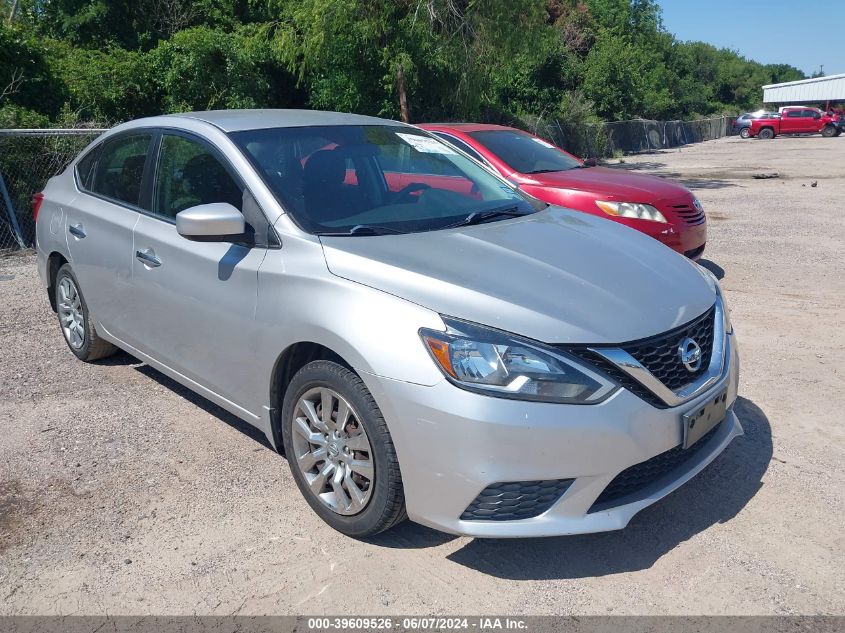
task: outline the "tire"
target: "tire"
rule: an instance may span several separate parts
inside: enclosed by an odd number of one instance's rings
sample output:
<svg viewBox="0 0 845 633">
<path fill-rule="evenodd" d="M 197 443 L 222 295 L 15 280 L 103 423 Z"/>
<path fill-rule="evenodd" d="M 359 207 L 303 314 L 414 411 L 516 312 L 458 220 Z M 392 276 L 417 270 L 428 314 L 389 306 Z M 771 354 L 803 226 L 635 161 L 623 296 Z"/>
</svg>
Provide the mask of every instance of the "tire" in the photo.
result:
<svg viewBox="0 0 845 633">
<path fill-rule="evenodd" d="M 750 132 L 748 128 L 746 127 L 747 128 L 742 128 L 739 133 L 739 136 L 744 139 L 746 139 L 750 138 Z"/>
<path fill-rule="evenodd" d="M 830 125 L 826 125 L 821 132 L 822 136 L 826 138 L 831 138 L 836 136 L 837 130 L 836 126 Z"/>
<path fill-rule="evenodd" d="M 72 352 L 82 361 L 89 362 L 101 359 L 112 355 L 118 351 L 117 347 L 100 337 L 97 333 L 89 310 L 77 280 L 70 265 L 65 263 L 57 273 L 54 285 L 54 290 L 58 319 L 65 341 Z"/>
<path fill-rule="evenodd" d="M 361 538 L 372 536 L 392 527 L 406 518 L 404 492 L 398 458 L 386 423 L 375 401 L 359 376 L 346 367 L 332 361 L 318 360 L 307 364 L 296 373 L 286 391 L 282 411 L 282 435 L 289 466 L 299 489 L 315 513 L 334 529 L 350 537 Z M 348 416 L 338 429 L 337 420 L 345 404 Z M 327 425 L 323 413 L 327 402 L 331 402 Z"/>
<path fill-rule="evenodd" d="M 775 134 L 773 128 L 763 128 L 759 131 L 758 136 L 759 138 L 765 140 L 770 140 L 774 138 Z"/>
</svg>

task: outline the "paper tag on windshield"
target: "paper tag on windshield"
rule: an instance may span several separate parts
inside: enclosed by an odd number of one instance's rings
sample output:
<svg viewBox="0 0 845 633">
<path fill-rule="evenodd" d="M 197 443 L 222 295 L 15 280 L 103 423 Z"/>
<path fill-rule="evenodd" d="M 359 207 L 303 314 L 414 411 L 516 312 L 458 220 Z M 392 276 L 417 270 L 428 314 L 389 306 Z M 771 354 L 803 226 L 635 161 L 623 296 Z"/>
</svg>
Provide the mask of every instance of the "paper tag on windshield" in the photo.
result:
<svg viewBox="0 0 845 633">
<path fill-rule="evenodd" d="M 532 140 L 541 145 L 548 148 L 553 148 L 555 147 L 551 144 L 539 138 L 532 137 Z"/>
<path fill-rule="evenodd" d="M 433 138 L 411 134 L 395 133 L 401 138 L 419 152 L 441 154 L 456 155 L 455 151 L 451 149 L 448 145 Z"/>
</svg>

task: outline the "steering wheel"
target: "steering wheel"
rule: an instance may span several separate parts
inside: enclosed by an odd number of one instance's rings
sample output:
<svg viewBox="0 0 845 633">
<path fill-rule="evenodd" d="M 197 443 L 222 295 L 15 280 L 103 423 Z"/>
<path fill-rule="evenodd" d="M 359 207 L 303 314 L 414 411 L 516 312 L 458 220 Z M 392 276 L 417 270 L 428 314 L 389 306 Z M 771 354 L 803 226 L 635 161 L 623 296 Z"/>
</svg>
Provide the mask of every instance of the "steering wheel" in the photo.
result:
<svg viewBox="0 0 845 633">
<path fill-rule="evenodd" d="M 431 186 L 425 183 L 419 182 L 411 182 L 395 194 L 394 203 L 403 203 L 407 197 L 409 203 L 411 195 L 418 192 L 431 189 Z"/>
</svg>

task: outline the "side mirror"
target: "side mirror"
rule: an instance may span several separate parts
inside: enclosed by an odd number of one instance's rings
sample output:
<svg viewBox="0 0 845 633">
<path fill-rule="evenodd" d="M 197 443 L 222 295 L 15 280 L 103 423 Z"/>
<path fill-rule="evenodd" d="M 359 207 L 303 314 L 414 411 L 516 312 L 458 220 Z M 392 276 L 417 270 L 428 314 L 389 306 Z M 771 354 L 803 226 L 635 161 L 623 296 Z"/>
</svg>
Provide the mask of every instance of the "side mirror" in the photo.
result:
<svg viewBox="0 0 845 633">
<path fill-rule="evenodd" d="M 592 157 L 584 159 L 583 164 L 587 167 L 596 167 L 598 163 L 596 158 L 595 157 Z"/>
<path fill-rule="evenodd" d="M 813 114 L 813 118 L 817 120 L 820 119 L 822 115 L 819 113 L 817 112 Z"/>
<path fill-rule="evenodd" d="M 180 212 L 176 216 L 176 227 L 179 234 L 188 239 L 196 241 L 232 241 L 242 237 L 247 229 L 243 214 L 229 203 L 212 203 L 191 207 Z"/>
</svg>

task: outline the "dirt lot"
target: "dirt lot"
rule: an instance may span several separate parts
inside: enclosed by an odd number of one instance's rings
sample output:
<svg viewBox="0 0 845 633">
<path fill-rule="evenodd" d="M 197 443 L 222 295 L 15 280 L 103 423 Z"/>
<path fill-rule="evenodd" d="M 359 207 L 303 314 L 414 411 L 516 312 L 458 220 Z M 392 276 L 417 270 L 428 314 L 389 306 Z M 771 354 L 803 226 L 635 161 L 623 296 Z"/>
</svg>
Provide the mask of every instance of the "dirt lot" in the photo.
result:
<svg viewBox="0 0 845 633">
<path fill-rule="evenodd" d="M 362 614 L 518 613 L 523 614 L 845 614 L 845 473 L 845 210 L 845 139 L 780 138 L 770 142 L 730 139 L 626 159 L 619 167 L 678 178 L 695 189 L 709 213 L 710 231 L 706 265 L 721 274 L 740 341 L 743 366 L 739 414 L 747 432 L 695 481 L 638 515 L 625 531 L 589 536 L 518 541 L 493 541 L 451 537 L 408 523 L 370 543 L 355 542 L 329 530 L 308 508 L 295 487 L 284 459 L 242 423 L 125 354 L 95 366 L 77 362 L 66 348 L 38 281 L 31 255 L 0 259 L 0 614 L 263 614 L 267 613 Z M 751 175 L 778 171 L 779 179 L 753 180 Z"/>
</svg>

